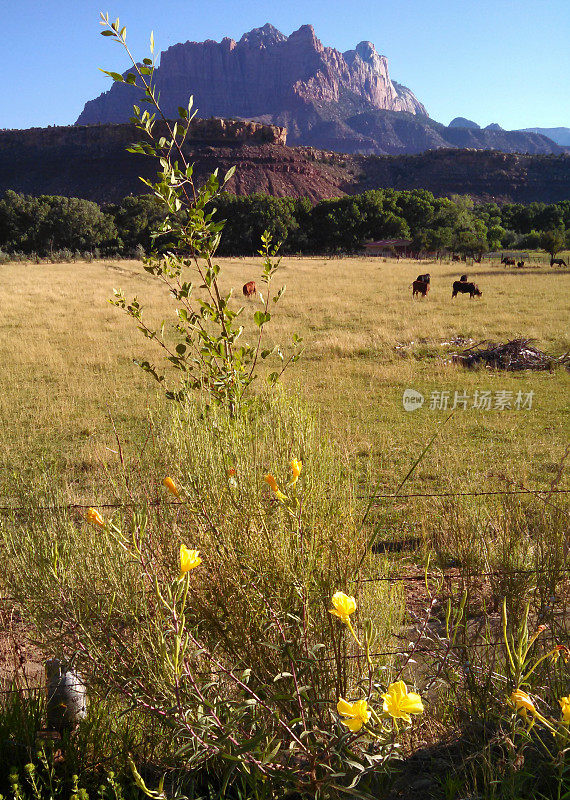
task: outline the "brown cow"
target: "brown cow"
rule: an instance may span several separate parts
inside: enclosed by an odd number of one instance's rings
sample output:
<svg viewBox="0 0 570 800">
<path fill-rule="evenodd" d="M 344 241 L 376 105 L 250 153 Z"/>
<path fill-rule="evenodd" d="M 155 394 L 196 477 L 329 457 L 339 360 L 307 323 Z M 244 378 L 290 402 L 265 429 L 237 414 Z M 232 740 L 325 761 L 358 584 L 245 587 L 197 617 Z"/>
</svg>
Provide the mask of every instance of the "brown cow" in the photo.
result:
<svg viewBox="0 0 570 800">
<path fill-rule="evenodd" d="M 458 262 L 461 260 L 459 255 L 453 254 L 452 257 L 452 262 Z"/>
<path fill-rule="evenodd" d="M 243 287 L 243 292 L 244 296 L 249 298 L 256 294 L 256 285 L 254 281 L 250 281 L 245 283 Z"/>
<path fill-rule="evenodd" d="M 504 256 L 501 260 L 501 264 L 503 264 L 506 266 L 515 266 L 516 263 L 514 258 Z"/>
<path fill-rule="evenodd" d="M 472 300 L 474 296 L 480 297 L 482 293 L 476 284 L 471 282 L 455 281 L 453 284 L 452 299 L 456 297 L 458 293 L 469 293 Z"/>
<path fill-rule="evenodd" d="M 426 297 L 429 290 L 430 286 L 429 282 L 417 280 L 412 283 L 413 293 L 413 298 L 419 293 L 422 297 Z"/>
</svg>

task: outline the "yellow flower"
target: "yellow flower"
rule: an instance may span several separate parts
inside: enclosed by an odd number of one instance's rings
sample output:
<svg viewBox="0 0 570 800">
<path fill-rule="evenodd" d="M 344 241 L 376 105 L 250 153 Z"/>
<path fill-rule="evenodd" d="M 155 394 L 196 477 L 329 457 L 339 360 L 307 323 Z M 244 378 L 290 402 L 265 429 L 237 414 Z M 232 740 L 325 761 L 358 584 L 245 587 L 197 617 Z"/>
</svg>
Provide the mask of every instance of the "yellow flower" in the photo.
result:
<svg viewBox="0 0 570 800">
<path fill-rule="evenodd" d="M 368 723 L 372 712 L 368 710 L 367 701 L 363 699 L 350 704 L 345 700 L 340 698 L 337 705 L 337 710 L 339 714 L 349 718 L 346 720 L 342 718 L 341 722 L 348 727 L 350 731 L 355 732 L 359 731 L 364 724 Z"/>
<path fill-rule="evenodd" d="M 558 701 L 561 707 L 562 719 L 563 723 L 566 724 L 570 723 L 570 696 L 565 696 L 567 697 L 563 697 Z"/>
<path fill-rule="evenodd" d="M 165 477 L 163 481 L 163 485 L 174 495 L 177 497 L 179 496 L 179 491 L 174 481 L 171 477 Z"/>
<path fill-rule="evenodd" d="M 277 483 L 273 475 L 269 473 L 269 474 L 265 475 L 264 479 L 266 483 L 270 486 L 272 490 L 276 493 L 279 491 Z"/>
<path fill-rule="evenodd" d="M 293 459 L 291 462 L 291 468 L 293 479 L 290 485 L 294 485 L 297 481 L 300 474 L 302 470 L 302 460 Z"/>
<path fill-rule="evenodd" d="M 280 491 L 276 481 L 273 475 L 269 473 L 269 474 L 265 475 L 264 480 L 268 484 L 275 494 L 278 499 L 283 501 L 283 500 L 287 499 L 285 495 Z"/>
<path fill-rule="evenodd" d="M 510 698 L 511 702 L 519 714 L 525 718 L 527 717 L 527 711 L 531 712 L 534 715 L 536 715 L 536 709 L 529 695 L 525 692 L 519 689 L 512 692 Z"/>
<path fill-rule="evenodd" d="M 333 614 L 339 617 L 343 622 L 348 623 L 350 622 L 350 616 L 356 609 L 356 601 L 354 597 L 348 596 L 342 592 L 337 591 L 332 598 L 333 609 L 328 610 Z"/>
<path fill-rule="evenodd" d="M 412 692 L 408 692 L 405 682 L 400 680 L 388 686 L 387 692 L 381 696 L 384 701 L 383 708 L 384 712 L 388 713 L 393 719 L 402 719 L 411 724 L 411 719 L 410 714 L 421 714 L 424 710 L 423 702 L 419 694 Z"/>
<path fill-rule="evenodd" d="M 105 521 L 97 509 L 91 507 L 87 509 L 85 517 L 87 521 L 91 523 L 100 527 L 105 527 Z"/>
<path fill-rule="evenodd" d="M 182 544 L 180 548 L 180 558 L 181 574 L 185 574 L 202 563 L 202 559 L 199 555 L 199 550 L 190 550 Z"/>
</svg>

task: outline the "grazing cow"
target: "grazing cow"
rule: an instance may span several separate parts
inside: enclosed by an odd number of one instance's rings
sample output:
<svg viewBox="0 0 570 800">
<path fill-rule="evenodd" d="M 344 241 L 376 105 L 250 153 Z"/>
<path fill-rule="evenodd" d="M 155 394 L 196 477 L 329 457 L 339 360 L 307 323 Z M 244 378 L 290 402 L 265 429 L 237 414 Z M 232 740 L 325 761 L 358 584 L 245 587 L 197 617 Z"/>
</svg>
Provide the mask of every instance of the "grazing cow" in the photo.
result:
<svg viewBox="0 0 570 800">
<path fill-rule="evenodd" d="M 524 260 L 522 260 L 516 263 L 517 268 L 523 268 L 525 264 Z"/>
<path fill-rule="evenodd" d="M 459 255 L 453 254 L 452 257 L 452 262 L 458 262 L 461 260 Z"/>
<path fill-rule="evenodd" d="M 560 266 L 567 266 L 566 262 L 561 258 L 557 259 L 551 258 L 550 263 L 551 267 L 555 265 Z"/>
<path fill-rule="evenodd" d="M 243 287 L 243 292 L 244 296 L 249 298 L 256 294 L 256 285 L 254 281 L 250 281 L 245 283 Z"/>
<path fill-rule="evenodd" d="M 430 286 L 429 282 L 417 280 L 412 283 L 413 293 L 413 298 L 419 293 L 422 297 L 426 297 L 429 290 Z"/>
<path fill-rule="evenodd" d="M 461 281 L 459 282 L 467 282 L 467 274 L 465 274 L 461 276 L 459 280 Z"/>
<path fill-rule="evenodd" d="M 501 260 L 501 264 L 503 264 L 506 266 L 515 266 L 516 263 L 514 258 L 507 257 L 503 256 Z"/>
<path fill-rule="evenodd" d="M 469 293 L 471 300 L 475 296 L 480 297 L 482 293 L 476 284 L 471 282 L 455 281 L 453 284 L 452 299 L 456 297 L 458 293 Z"/>
<path fill-rule="evenodd" d="M 419 275 L 418 276 L 416 280 L 416 282 L 421 282 L 425 283 L 430 284 L 430 280 L 431 276 L 428 272 L 427 274 Z"/>
</svg>

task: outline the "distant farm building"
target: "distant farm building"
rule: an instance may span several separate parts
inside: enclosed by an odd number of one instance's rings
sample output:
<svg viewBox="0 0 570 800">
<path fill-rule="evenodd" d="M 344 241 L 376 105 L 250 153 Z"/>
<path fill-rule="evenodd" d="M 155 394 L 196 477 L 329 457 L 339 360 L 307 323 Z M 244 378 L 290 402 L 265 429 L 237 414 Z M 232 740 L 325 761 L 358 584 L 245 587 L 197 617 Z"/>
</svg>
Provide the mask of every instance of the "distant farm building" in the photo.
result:
<svg viewBox="0 0 570 800">
<path fill-rule="evenodd" d="M 395 257 L 406 257 L 412 240 L 406 239 L 384 239 L 364 244 L 364 248 L 367 255 L 374 256 Z"/>
</svg>

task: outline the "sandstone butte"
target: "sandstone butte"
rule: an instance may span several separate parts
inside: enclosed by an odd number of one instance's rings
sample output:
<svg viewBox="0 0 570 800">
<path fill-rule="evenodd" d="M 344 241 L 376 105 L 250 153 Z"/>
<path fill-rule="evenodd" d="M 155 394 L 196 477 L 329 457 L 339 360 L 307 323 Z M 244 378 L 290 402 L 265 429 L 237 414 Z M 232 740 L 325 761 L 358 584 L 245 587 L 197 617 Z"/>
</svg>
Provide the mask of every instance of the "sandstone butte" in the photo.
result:
<svg viewBox="0 0 570 800">
<path fill-rule="evenodd" d="M 174 45 L 162 53 L 154 77 L 166 117 L 176 117 L 178 106 L 186 106 L 191 94 L 200 117 L 239 117 L 287 127 L 289 144 L 318 145 L 323 136 L 336 138 L 345 145 L 336 149 L 354 151 L 367 139 L 345 122 L 349 117 L 366 112 L 385 110 L 427 116 L 427 111 L 410 90 L 390 79 L 386 57 L 378 54 L 372 42 L 361 41 L 355 49 L 344 52 L 323 45 L 316 36 L 312 26 L 304 25 L 287 37 L 268 23 L 243 35 L 239 42 L 226 37 L 222 41 L 188 42 Z M 110 90 L 86 104 L 76 124 L 116 123 L 129 121 L 133 104 L 140 96 L 140 88 L 115 83 Z"/>
</svg>

